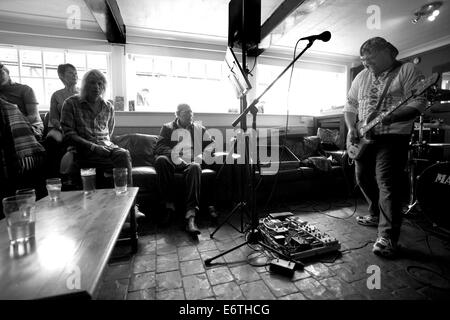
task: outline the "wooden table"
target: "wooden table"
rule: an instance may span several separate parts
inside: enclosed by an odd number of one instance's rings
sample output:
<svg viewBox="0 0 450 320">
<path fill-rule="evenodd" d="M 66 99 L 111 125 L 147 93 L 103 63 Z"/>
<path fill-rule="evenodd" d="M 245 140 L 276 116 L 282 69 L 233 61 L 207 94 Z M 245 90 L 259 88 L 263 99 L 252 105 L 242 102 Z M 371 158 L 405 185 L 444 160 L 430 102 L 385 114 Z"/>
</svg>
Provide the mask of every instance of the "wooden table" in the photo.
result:
<svg viewBox="0 0 450 320">
<path fill-rule="evenodd" d="M 36 203 L 36 233 L 35 240 L 22 247 L 10 247 L 5 218 L 0 223 L 0 299 L 35 299 L 62 296 L 91 298 L 94 292 L 129 212 L 130 214 L 131 240 L 133 253 L 137 248 L 137 239 L 135 219 L 134 202 L 139 188 L 131 187 L 124 195 L 116 195 L 113 189 L 101 189 L 90 195 L 85 196 L 82 191 L 62 192 L 59 201 L 51 202 L 47 196 Z"/>
</svg>

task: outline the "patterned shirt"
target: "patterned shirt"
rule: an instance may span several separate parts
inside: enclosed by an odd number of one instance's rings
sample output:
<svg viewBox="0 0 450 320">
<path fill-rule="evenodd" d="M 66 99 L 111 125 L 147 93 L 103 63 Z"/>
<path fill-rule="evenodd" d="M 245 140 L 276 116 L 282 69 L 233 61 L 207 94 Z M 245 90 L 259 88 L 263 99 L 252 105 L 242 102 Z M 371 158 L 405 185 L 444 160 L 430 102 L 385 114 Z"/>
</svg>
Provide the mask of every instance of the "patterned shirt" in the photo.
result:
<svg viewBox="0 0 450 320">
<path fill-rule="evenodd" d="M 114 110 L 112 103 L 109 101 L 100 100 L 100 105 L 101 107 L 99 112 L 95 112 L 87 101 L 78 95 L 75 95 L 65 100 L 61 114 L 61 124 L 64 133 L 68 138 L 72 135 L 77 135 L 93 143 L 106 146 L 110 146 L 113 144 L 110 140 L 115 125 Z"/>
<path fill-rule="evenodd" d="M 353 81 L 347 96 L 347 102 L 344 108 L 344 112 L 357 113 L 359 121 L 366 121 L 369 116 L 375 111 L 380 97 L 383 91 L 389 76 L 389 70 L 382 73 L 377 77 L 366 68 L 357 75 Z M 400 102 L 409 97 L 414 86 L 421 79 L 421 74 L 413 64 L 408 62 L 402 65 L 393 79 L 382 103 L 380 107 L 381 112 L 386 111 L 392 107 L 397 106 Z M 414 119 L 406 121 L 398 122 L 387 125 L 379 124 L 373 128 L 374 134 L 403 134 L 407 135 L 411 134 Z M 398 109 L 405 108 L 406 106 L 415 108 L 422 112 L 426 105 L 426 99 L 422 97 L 418 97 L 410 100 L 407 104 Z"/>
</svg>

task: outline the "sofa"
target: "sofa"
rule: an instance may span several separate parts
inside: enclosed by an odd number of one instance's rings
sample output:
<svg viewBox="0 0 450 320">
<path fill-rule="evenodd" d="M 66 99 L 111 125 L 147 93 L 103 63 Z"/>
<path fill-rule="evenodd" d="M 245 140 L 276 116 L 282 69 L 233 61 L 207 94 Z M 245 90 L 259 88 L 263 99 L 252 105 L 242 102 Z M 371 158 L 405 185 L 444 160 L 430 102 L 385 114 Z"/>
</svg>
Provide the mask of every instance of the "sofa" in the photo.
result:
<svg viewBox="0 0 450 320">
<path fill-rule="evenodd" d="M 292 200 L 301 200 L 307 197 L 335 194 L 342 195 L 348 195 L 353 187 L 353 168 L 348 162 L 348 157 L 344 150 L 326 150 L 331 146 L 324 143 L 316 136 L 309 137 L 294 137 L 285 142 L 281 140 L 279 171 L 273 175 L 268 175 L 260 168 L 256 169 L 257 191 L 257 203 L 274 201 L 280 198 Z M 132 172 L 134 185 L 140 188 L 136 199 L 141 211 L 147 215 L 158 211 L 159 198 L 156 171 L 154 167 L 155 155 L 154 151 L 159 136 L 139 133 L 129 133 L 112 137 L 112 142 L 125 149 L 129 150 L 132 161 Z M 242 200 L 242 196 L 248 189 L 249 180 L 244 181 L 245 177 L 242 173 L 245 165 L 233 164 L 214 164 L 202 169 L 201 213 L 205 212 L 208 205 L 213 205 L 228 209 Z M 176 173 L 175 178 L 176 208 L 183 211 L 184 192 L 182 174 Z M 101 187 L 106 187 L 112 183 L 112 179 L 109 175 L 109 182 Z M 319 166 L 324 163 L 329 163 L 329 166 Z"/>
<path fill-rule="evenodd" d="M 277 174 L 264 174 L 262 170 L 258 180 L 257 198 L 260 203 L 278 202 L 286 200 L 293 201 L 300 201 L 312 199 L 318 199 L 330 196 L 339 196 L 345 198 L 351 195 L 355 187 L 354 174 L 354 166 L 350 162 L 346 151 L 342 149 L 342 144 L 337 139 L 332 142 L 320 135 L 308 136 L 292 136 L 280 139 L 279 154 L 280 161 Z"/>
<path fill-rule="evenodd" d="M 306 137 L 294 136 L 288 136 L 286 140 L 280 140 L 280 157 L 279 170 L 273 175 L 268 175 L 258 168 L 256 174 L 257 184 L 256 193 L 258 205 L 281 200 L 303 200 L 333 194 L 347 196 L 351 193 L 354 187 L 353 167 L 349 164 L 348 157 L 342 149 L 342 143 L 333 145 L 317 136 Z M 134 186 L 140 187 L 137 200 L 141 211 L 147 215 L 156 212 L 159 200 L 155 168 L 154 167 L 155 156 L 154 152 L 158 138 L 157 135 L 134 133 L 113 136 L 112 141 L 119 146 L 130 151 L 132 162 L 132 170 Z M 236 203 L 242 200 L 242 196 L 248 188 L 248 184 L 243 181 L 242 165 L 214 165 L 202 170 L 202 189 L 201 210 L 210 205 L 231 208 Z M 184 196 L 182 178 L 182 174 L 176 174 L 177 209 L 183 210 L 183 200 Z M 106 187 L 111 187 L 112 181 L 111 174 L 108 178 L 103 179 L 107 182 Z"/>
</svg>

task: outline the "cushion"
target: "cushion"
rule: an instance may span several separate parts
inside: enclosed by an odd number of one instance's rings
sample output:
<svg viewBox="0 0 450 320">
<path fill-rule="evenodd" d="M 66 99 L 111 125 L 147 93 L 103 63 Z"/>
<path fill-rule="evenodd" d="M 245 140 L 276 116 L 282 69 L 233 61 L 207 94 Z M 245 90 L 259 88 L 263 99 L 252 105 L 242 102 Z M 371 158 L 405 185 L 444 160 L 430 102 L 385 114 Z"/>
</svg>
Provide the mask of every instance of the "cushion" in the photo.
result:
<svg viewBox="0 0 450 320">
<path fill-rule="evenodd" d="M 153 166 L 155 158 L 154 150 L 159 136 L 153 135 L 142 134 L 136 133 L 126 134 L 118 136 L 114 136 L 111 141 L 116 144 L 120 147 L 129 150 L 132 159 L 132 163 L 133 167 L 144 166 Z"/>
<path fill-rule="evenodd" d="M 287 147 L 301 160 L 303 160 L 313 156 L 319 156 L 323 155 L 323 151 L 321 147 L 321 142 L 319 136 L 308 136 L 294 141 L 289 139 L 286 143 Z"/>
<path fill-rule="evenodd" d="M 329 129 L 321 128 L 319 127 L 317 131 L 317 135 L 324 146 L 324 148 L 331 150 L 337 150 L 340 145 L 340 137 L 339 130 L 335 129 Z"/>
<path fill-rule="evenodd" d="M 325 157 L 322 156 L 318 157 L 309 157 L 306 161 L 312 165 L 310 166 L 320 171 L 324 171 L 326 172 L 331 171 L 332 167 L 332 161 Z"/>
<path fill-rule="evenodd" d="M 140 193 L 145 192 L 156 191 L 157 181 L 157 175 L 154 167 L 148 166 L 139 166 L 132 168 L 133 180 L 133 185 L 139 187 Z"/>
</svg>

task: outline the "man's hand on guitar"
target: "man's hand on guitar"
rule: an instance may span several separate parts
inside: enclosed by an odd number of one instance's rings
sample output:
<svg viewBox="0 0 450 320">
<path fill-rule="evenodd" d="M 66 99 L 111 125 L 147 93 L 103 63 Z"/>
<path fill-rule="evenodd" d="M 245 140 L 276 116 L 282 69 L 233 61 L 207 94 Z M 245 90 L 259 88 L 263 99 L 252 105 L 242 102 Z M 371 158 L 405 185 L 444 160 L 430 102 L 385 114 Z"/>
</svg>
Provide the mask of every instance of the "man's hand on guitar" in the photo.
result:
<svg viewBox="0 0 450 320">
<path fill-rule="evenodd" d="M 349 138 L 351 143 L 358 143 L 359 141 L 359 135 L 357 130 L 355 129 L 357 128 L 350 128 L 348 132 L 348 138 Z"/>
</svg>

